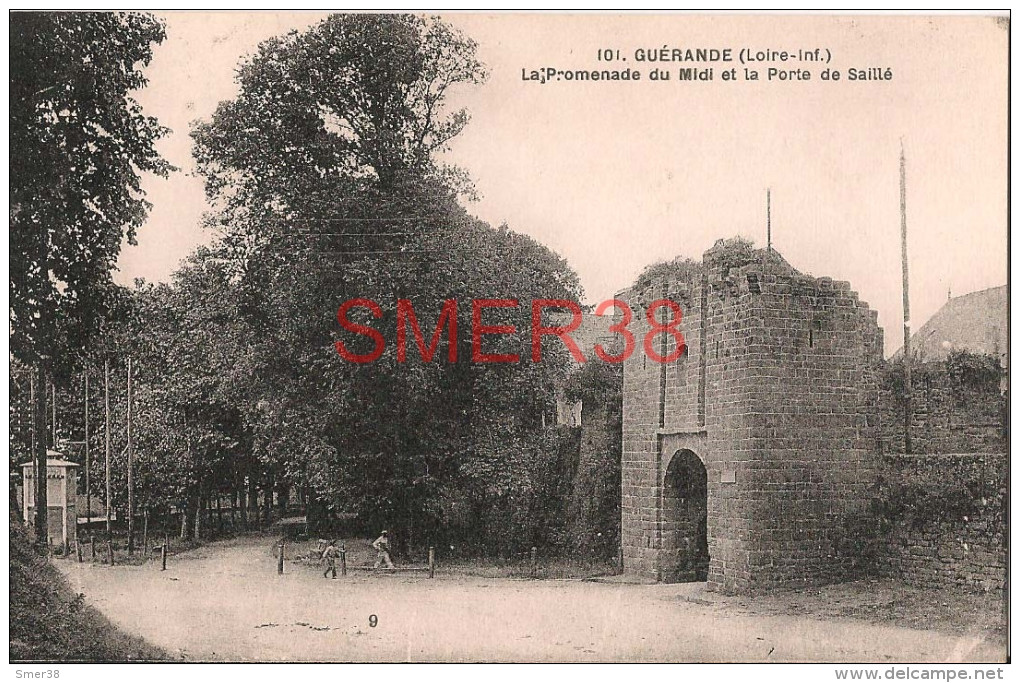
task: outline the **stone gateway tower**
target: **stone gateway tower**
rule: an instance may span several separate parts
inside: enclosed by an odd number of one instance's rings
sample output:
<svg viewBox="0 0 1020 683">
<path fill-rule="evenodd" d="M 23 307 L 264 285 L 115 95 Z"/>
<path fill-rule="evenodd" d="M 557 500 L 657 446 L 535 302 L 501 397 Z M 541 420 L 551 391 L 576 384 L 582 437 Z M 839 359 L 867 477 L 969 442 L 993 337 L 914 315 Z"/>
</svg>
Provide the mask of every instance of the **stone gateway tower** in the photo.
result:
<svg viewBox="0 0 1020 683">
<path fill-rule="evenodd" d="M 619 296 L 633 308 L 637 351 L 625 361 L 623 384 L 622 545 L 625 572 L 661 581 L 707 580 L 710 589 L 731 592 L 843 580 L 854 576 L 861 560 L 861 521 L 871 499 L 879 465 L 878 374 L 883 345 L 876 314 L 845 283 L 800 274 L 776 253 L 753 249 L 748 241 L 718 241 L 699 264 L 688 261 L 664 265 Z M 671 363 L 659 364 L 639 351 L 646 330 L 645 307 L 660 297 L 680 303 L 687 352 Z M 668 354 L 675 340 L 662 334 L 654 340 Z"/>
</svg>

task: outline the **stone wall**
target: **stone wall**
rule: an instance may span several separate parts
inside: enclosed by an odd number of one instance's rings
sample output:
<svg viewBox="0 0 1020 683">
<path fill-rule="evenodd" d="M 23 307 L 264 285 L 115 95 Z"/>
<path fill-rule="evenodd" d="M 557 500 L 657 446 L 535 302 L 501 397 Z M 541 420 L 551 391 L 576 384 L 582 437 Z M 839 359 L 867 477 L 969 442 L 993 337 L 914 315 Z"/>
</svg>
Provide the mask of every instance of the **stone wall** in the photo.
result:
<svg viewBox="0 0 1020 683">
<path fill-rule="evenodd" d="M 604 366 L 587 391 L 581 393 L 581 419 L 579 443 L 579 460 L 568 510 L 568 535 L 574 556 L 586 560 L 617 560 L 620 538 L 620 460 L 621 438 L 620 389 L 622 374 L 617 366 Z"/>
<path fill-rule="evenodd" d="M 881 395 L 883 470 L 877 510 L 883 533 L 878 542 L 876 562 L 880 576 L 900 579 L 911 585 L 936 588 L 959 587 L 986 590 L 1002 589 L 1005 572 L 1007 530 L 1006 517 L 1008 471 L 1007 400 L 1000 392 L 1000 375 L 982 356 L 956 354 L 943 361 L 914 367 L 911 397 L 911 455 L 904 454 L 906 401 L 903 391 L 902 364 L 890 364 L 885 370 Z"/>
<path fill-rule="evenodd" d="M 840 552 L 839 541 L 846 520 L 868 505 L 878 470 L 878 369 L 883 341 L 874 314 L 846 284 L 800 274 L 775 255 L 760 252 L 736 265 L 724 245 L 707 252 L 701 268 L 676 280 L 661 279 L 621 295 L 634 310 L 635 353 L 625 362 L 623 399 L 622 530 L 625 571 L 660 580 L 668 577 L 679 539 L 670 536 L 678 526 L 669 519 L 665 475 L 675 454 L 690 449 L 703 461 L 707 475 L 707 531 L 710 560 L 708 578 L 709 588 L 738 593 L 756 588 L 826 582 L 850 577 L 858 565 Z M 688 353 L 664 366 L 646 357 L 641 344 L 648 327 L 644 307 L 665 296 L 681 304 Z"/>
<path fill-rule="evenodd" d="M 688 261 L 666 264 L 619 296 L 632 307 L 635 351 L 624 364 L 621 529 L 624 571 L 656 580 L 683 580 L 700 576 L 701 548 L 708 545 L 708 588 L 731 592 L 826 583 L 880 574 L 920 585 L 1001 588 L 1005 556 L 1005 400 L 999 393 L 1001 375 L 996 364 L 968 354 L 953 354 L 940 365 L 917 367 L 913 375 L 909 457 L 906 451 L 902 366 L 882 361 L 883 341 L 876 314 L 844 283 L 800 274 L 777 255 L 733 243 L 716 245 L 699 264 Z M 665 365 L 648 358 L 643 346 L 647 306 L 660 297 L 680 303 L 687 352 Z M 662 356 L 674 349 L 674 340 L 660 336 L 653 341 Z M 691 467 L 692 453 L 705 467 Z"/>
<path fill-rule="evenodd" d="M 1001 374 L 994 367 L 983 366 L 982 362 L 990 357 L 958 352 L 947 360 L 916 365 L 912 372 L 910 453 L 940 453 L 1005 452 L 1007 444 L 1005 430 L 1007 402 L 1000 389 Z M 889 364 L 883 374 L 880 402 L 882 420 L 881 445 L 882 453 L 903 453 L 905 449 L 906 400 L 903 391 L 903 365 L 898 362 Z"/>
<path fill-rule="evenodd" d="M 703 422 L 699 408 L 700 355 L 690 350 L 699 348 L 701 324 L 700 288 L 687 282 L 677 283 L 668 296 L 683 307 L 683 326 L 688 352 L 675 362 L 663 365 L 648 358 L 643 348 L 643 340 L 648 328 L 645 318 L 645 308 L 652 300 L 666 296 L 665 283 L 656 283 L 647 289 L 628 292 L 621 296 L 634 311 L 634 321 L 630 326 L 636 341 L 634 352 L 624 364 L 623 382 L 622 513 L 622 549 L 625 571 L 661 581 L 662 575 L 659 559 L 663 544 L 661 513 L 662 482 L 668 462 L 663 464 L 660 452 L 667 423 L 672 434 L 689 435 L 688 441 L 698 442 L 692 450 L 709 466 L 708 487 L 713 489 L 718 481 L 718 469 L 712 469 L 703 442 Z M 718 501 L 719 497 L 710 493 L 708 501 Z"/>
<path fill-rule="evenodd" d="M 801 277 L 772 277 L 766 274 L 759 283 L 755 321 L 759 325 L 746 343 L 752 369 L 750 430 L 752 459 L 742 465 L 750 487 L 745 495 L 753 502 L 752 529 L 758 541 L 751 559 L 752 573 L 751 587 L 791 586 L 844 580 L 858 576 L 862 567 L 854 554 L 845 552 L 842 541 L 847 525 L 865 511 L 878 473 L 878 373 L 882 350 L 882 337 L 874 312 L 852 292 L 848 283 Z"/>
<path fill-rule="evenodd" d="M 911 585 L 928 588 L 962 588 L 987 591 L 1002 589 L 1006 573 L 1006 533 L 1008 458 L 1005 453 L 890 455 L 885 458 L 882 507 L 884 527 L 876 558 L 879 576 L 899 579 Z"/>
</svg>

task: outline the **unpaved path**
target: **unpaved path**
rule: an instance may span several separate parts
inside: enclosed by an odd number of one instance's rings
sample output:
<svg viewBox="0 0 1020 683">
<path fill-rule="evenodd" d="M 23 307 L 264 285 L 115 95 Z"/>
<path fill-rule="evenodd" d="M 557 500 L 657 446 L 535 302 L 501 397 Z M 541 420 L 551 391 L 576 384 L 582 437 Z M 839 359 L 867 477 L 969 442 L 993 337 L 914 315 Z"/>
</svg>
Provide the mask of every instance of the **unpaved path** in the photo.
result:
<svg viewBox="0 0 1020 683">
<path fill-rule="evenodd" d="M 695 662 L 740 661 L 894 662 L 1003 661 L 1003 644 L 975 637 L 870 624 L 851 620 L 827 620 L 779 615 L 761 616 L 741 612 L 729 605 L 688 602 L 692 585 L 640 585 L 563 581 L 526 581 L 438 575 L 435 579 L 408 573 L 385 575 L 354 570 L 348 577 L 325 581 L 315 567 L 289 564 L 284 575 L 279 575 L 266 538 L 249 538 L 213 544 L 171 559 L 169 571 L 161 572 L 157 563 L 134 567 L 56 562 L 75 588 L 118 625 L 187 660 L 218 661 L 666 661 Z"/>
</svg>

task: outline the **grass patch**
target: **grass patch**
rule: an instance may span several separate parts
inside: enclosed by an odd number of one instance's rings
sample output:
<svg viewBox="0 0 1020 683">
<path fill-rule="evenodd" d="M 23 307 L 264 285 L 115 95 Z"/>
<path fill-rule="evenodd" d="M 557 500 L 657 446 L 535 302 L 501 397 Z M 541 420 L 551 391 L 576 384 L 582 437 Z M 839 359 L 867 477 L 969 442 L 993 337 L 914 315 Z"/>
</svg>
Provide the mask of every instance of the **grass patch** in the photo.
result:
<svg viewBox="0 0 1020 683">
<path fill-rule="evenodd" d="M 114 626 L 98 611 L 85 603 L 85 595 L 75 593 L 51 563 L 32 548 L 23 529 L 15 522 L 10 523 L 9 661 L 100 662 L 147 661 L 168 661 L 172 658 L 164 651 L 139 638 L 123 632 Z"/>
</svg>

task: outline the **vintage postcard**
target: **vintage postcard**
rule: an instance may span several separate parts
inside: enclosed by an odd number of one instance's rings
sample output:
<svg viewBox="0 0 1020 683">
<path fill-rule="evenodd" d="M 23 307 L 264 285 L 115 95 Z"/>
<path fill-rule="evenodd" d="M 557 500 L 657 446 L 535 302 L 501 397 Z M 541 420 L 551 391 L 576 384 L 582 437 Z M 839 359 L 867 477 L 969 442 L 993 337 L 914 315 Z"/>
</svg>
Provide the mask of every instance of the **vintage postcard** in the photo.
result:
<svg viewBox="0 0 1020 683">
<path fill-rule="evenodd" d="M 438 13 L 193 11 L 41 12 L 10 12 L 9 660 L 18 677 L 55 678 L 71 662 L 822 663 L 835 679 L 1002 679 L 1009 659 L 1009 14 Z"/>
</svg>

